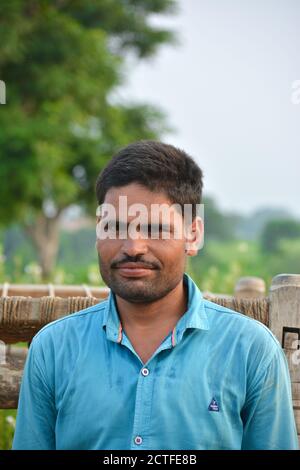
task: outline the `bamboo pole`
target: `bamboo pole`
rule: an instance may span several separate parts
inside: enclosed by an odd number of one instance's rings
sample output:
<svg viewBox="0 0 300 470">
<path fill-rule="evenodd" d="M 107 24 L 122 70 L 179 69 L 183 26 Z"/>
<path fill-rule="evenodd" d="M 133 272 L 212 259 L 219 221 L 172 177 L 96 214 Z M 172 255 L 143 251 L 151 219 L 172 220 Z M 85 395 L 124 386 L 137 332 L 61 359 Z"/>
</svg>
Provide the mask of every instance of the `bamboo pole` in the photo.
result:
<svg viewBox="0 0 300 470">
<path fill-rule="evenodd" d="M 5 283 L 0 285 L 0 296 L 7 297 L 17 296 L 34 297 L 55 296 L 63 298 L 70 297 L 94 297 L 98 299 L 103 299 L 107 297 L 109 290 L 107 287 L 91 287 L 84 284 L 82 285 L 65 285 L 43 284 L 13 284 Z"/>
<path fill-rule="evenodd" d="M 50 322 L 70 314 L 89 307 L 99 303 L 99 299 L 92 297 L 73 297 L 69 298 L 49 297 L 36 298 L 26 297 L 2 297 L 0 300 L 0 339 L 7 344 L 11 344 L 22 341 L 26 342 L 30 342 L 35 334 L 44 326 Z"/>
<path fill-rule="evenodd" d="M 11 344 L 22 341 L 26 342 L 31 341 L 34 335 L 44 326 L 50 322 L 70 314 L 99 303 L 99 299 L 92 297 L 74 297 L 70 298 L 48 297 L 37 298 L 23 297 L 2 297 L 0 300 L 0 339 L 6 343 Z M 268 313 L 269 303 L 267 298 L 259 299 L 237 299 L 233 297 L 215 297 L 209 294 L 208 299 L 219 304 L 257 319 L 268 325 Z"/>
</svg>

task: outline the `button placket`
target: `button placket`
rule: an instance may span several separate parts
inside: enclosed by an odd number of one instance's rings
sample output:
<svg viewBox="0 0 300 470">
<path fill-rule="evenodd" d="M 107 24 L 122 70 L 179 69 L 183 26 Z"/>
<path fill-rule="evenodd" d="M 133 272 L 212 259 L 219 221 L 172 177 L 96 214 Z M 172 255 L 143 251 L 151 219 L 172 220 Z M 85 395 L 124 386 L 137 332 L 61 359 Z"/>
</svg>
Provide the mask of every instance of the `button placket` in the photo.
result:
<svg viewBox="0 0 300 470">
<path fill-rule="evenodd" d="M 140 448 L 145 448 L 142 446 L 147 446 L 147 439 L 150 428 L 150 422 L 152 403 L 154 380 L 152 371 L 154 370 L 156 361 L 151 360 L 151 374 L 148 367 L 142 367 L 139 372 L 136 393 L 136 397 L 134 415 L 134 420 L 132 436 L 132 449 L 136 449 L 136 445 Z"/>
</svg>

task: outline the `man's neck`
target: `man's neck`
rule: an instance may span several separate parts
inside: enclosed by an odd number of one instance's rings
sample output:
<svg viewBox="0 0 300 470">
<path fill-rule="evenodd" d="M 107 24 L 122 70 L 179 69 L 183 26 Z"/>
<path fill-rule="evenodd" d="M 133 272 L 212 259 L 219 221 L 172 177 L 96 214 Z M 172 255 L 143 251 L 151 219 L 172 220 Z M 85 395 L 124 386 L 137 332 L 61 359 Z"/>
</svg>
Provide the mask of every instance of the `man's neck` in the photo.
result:
<svg viewBox="0 0 300 470">
<path fill-rule="evenodd" d="M 187 289 L 182 280 L 174 289 L 161 299 L 150 303 L 132 303 L 116 296 L 116 301 L 119 314 L 123 329 L 147 333 L 153 331 L 171 331 L 181 317 L 185 312 L 187 308 Z"/>
</svg>

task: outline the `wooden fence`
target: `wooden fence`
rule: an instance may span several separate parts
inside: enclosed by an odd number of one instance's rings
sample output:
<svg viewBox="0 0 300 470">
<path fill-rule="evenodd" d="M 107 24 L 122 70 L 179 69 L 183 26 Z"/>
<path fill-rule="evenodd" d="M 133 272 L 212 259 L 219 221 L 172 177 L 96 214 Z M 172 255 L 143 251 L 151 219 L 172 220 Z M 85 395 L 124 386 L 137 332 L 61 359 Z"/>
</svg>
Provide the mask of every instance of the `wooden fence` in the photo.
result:
<svg viewBox="0 0 300 470">
<path fill-rule="evenodd" d="M 19 389 L 27 352 L 26 348 L 11 346 L 19 341 L 29 343 L 33 337 L 43 326 L 52 321 L 95 304 L 107 297 L 109 290 L 105 288 L 91 288 L 87 286 L 15 285 L 2 284 L 0 290 L 0 409 L 8 409 L 17 408 Z M 254 318 L 267 325 L 276 336 L 283 348 L 288 361 L 292 384 L 293 405 L 300 443 L 300 274 L 282 274 L 273 278 L 269 292 L 266 297 L 264 281 L 259 278 L 242 278 L 237 282 L 233 296 L 204 293 L 205 298 Z"/>
</svg>

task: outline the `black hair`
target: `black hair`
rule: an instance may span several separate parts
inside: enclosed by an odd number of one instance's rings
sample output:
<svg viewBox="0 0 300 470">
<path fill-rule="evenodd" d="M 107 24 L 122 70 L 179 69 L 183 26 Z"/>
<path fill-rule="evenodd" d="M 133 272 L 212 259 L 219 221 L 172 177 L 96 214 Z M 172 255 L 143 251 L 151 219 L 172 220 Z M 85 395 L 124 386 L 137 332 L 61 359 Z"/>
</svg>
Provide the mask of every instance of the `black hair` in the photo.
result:
<svg viewBox="0 0 300 470">
<path fill-rule="evenodd" d="M 155 141 L 138 141 L 123 148 L 113 157 L 99 175 L 96 184 L 96 194 L 99 205 L 103 203 L 108 190 L 113 187 L 120 187 L 125 186 L 131 183 L 138 183 L 153 191 L 157 191 L 164 192 L 172 203 L 180 204 L 183 210 L 185 204 L 193 204 L 193 217 L 195 216 L 196 205 L 201 203 L 203 183 L 203 172 L 192 158 L 186 152 L 171 145 Z"/>
</svg>

